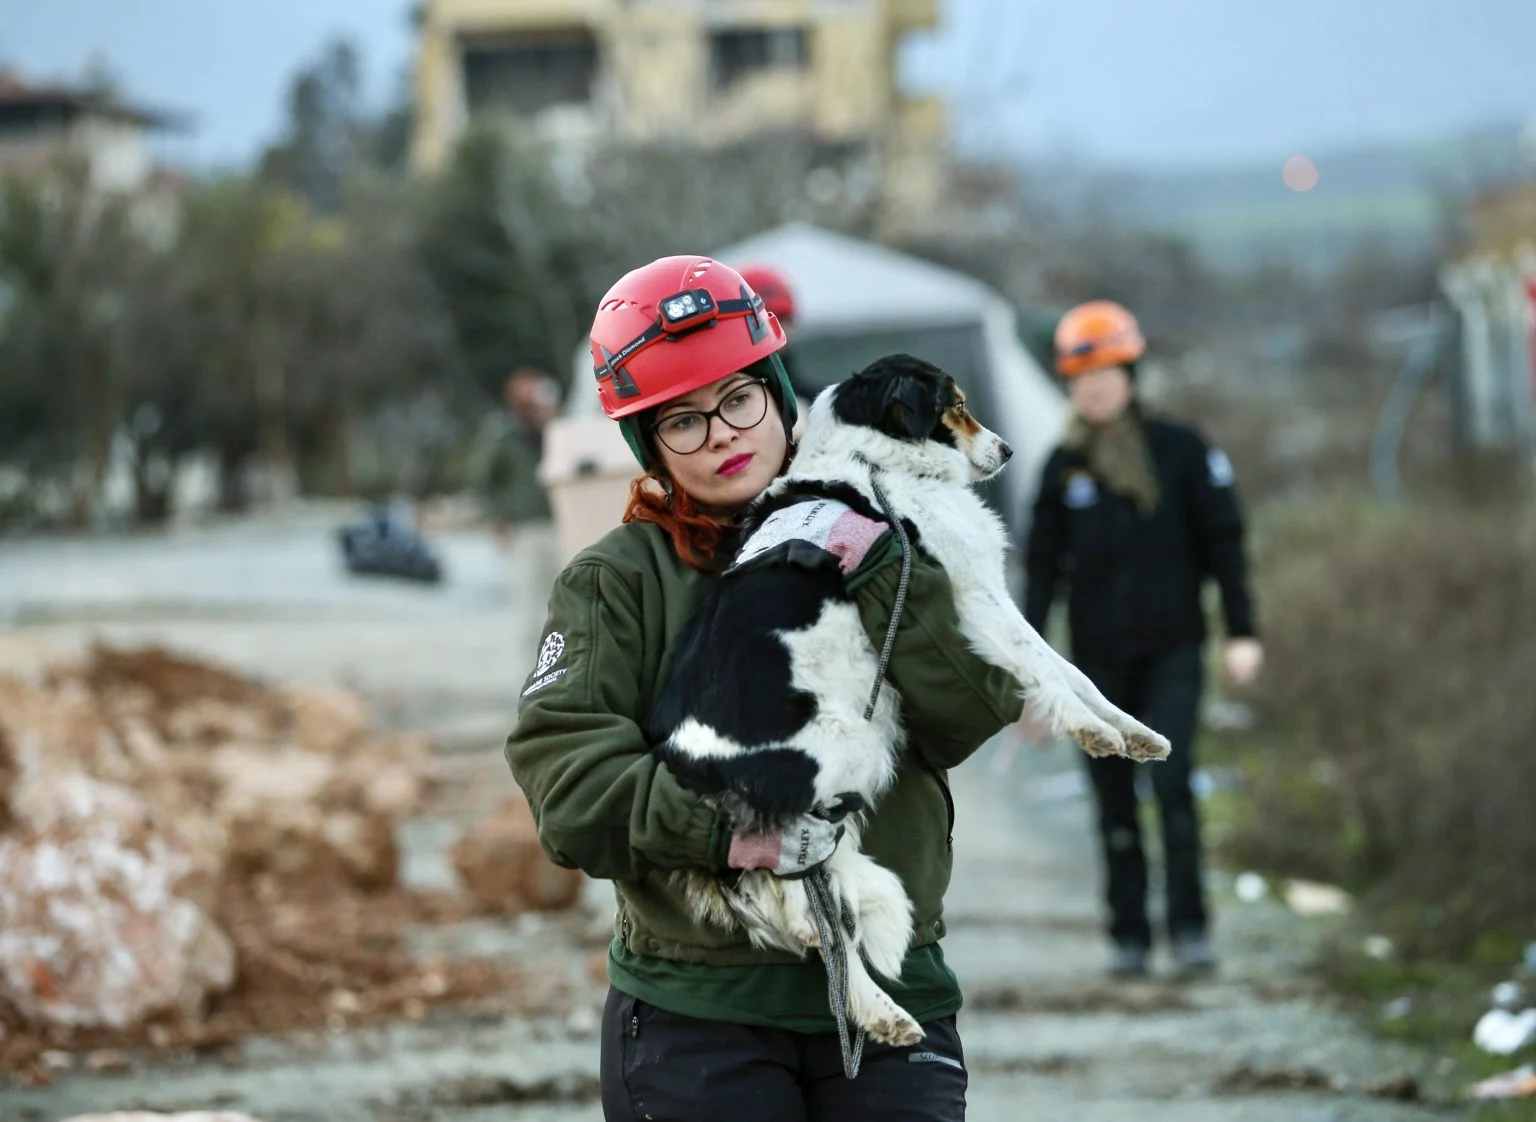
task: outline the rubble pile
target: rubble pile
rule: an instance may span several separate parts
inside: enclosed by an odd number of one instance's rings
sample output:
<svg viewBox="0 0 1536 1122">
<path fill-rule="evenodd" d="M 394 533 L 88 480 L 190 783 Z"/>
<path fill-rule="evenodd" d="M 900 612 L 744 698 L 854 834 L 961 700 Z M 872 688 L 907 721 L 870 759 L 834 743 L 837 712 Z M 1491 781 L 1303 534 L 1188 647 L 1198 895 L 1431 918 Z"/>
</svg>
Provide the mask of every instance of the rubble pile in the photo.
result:
<svg viewBox="0 0 1536 1122">
<path fill-rule="evenodd" d="M 511 798 L 499 803 L 485 819 L 459 839 L 450 852 L 450 858 L 476 909 L 483 914 L 514 915 L 532 911 L 555 911 L 573 906 L 580 896 L 584 878 L 579 871 L 557 867 L 544 856 L 538 840 L 537 828 L 528 804 L 521 798 Z"/>
<path fill-rule="evenodd" d="M 399 890 L 394 825 L 422 803 L 432 775 L 432 744 L 416 734 L 376 734 L 361 700 L 342 690 L 314 688 L 272 689 L 228 671 L 155 648 L 123 650 L 97 646 L 78 664 L 55 667 L 40 680 L 0 679 L 0 1072 L 25 1070 L 44 1054 L 139 1044 L 209 1046 L 248 1033 L 404 1011 L 496 983 L 483 964 L 413 964 L 398 942 L 401 928 L 463 911 L 452 901 Z"/>
</svg>

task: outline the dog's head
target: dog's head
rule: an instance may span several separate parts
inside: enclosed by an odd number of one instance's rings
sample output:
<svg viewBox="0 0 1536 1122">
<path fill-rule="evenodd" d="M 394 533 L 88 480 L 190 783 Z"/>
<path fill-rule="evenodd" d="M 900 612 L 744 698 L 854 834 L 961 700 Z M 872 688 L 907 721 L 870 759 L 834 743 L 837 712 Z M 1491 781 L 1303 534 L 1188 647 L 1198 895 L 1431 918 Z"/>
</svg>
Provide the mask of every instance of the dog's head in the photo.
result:
<svg viewBox="0 0 1536 1122">
<path fill-rule="evenodd" d="M 879 359 L 854 376 L 827 391 L 831 415 L 843 425 L 871 430 L 900 443 L 885 450 L 898 453 L 920 453 L 923 460 L 934 459 L 957 471 L 958 477 L 968 482 L 982 481 L 997 473 L 1012 455 L 1010 447 L 995 433 L 981 425 L 968 410 L 964 393 L 950 375 L 932 364 L 905 354 L 894 354 Z M 864 454 L 877 464 L 886 458 L 873 446 Z"/>
</svg>

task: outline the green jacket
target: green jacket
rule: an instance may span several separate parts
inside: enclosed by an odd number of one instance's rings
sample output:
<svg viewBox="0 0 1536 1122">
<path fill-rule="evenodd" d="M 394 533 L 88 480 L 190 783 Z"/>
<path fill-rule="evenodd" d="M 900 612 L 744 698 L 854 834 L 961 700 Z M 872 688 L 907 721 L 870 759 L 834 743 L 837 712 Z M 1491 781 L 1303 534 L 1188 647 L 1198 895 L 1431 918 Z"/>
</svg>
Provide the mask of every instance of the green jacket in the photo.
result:
<svg viewBox="0 0 1536 1122">
<path fill-rule="evenodd" d="M 696 924 L 670 874 L 679 868 L 725 871 L 730 827 L 718 812 L 678 782 L 651 754 L 641 729 L 648 709 L 665 680 L 677 634 L 719 577 L 684 565 L 659 527 L 634 522 L 614 530 L 571 562 L 553 588 L 539 664 L 524 685 L 517 725 L 506 744 L 507 759 L 532 808 L 542 845 L 555 862 L 616 883 L 619 915 L 609 974 L 618 988 L 673 1012 L 816 1031 L 831 1029 L 822 964 L 752 947 L 742 934 Z M 914 905 L 915 945 L 892 996 L 903 1002 L 903 985 L 914 1016 L 942 1016 L 959 1008 L 959 990 L 936 945 L 943 933 L 942 902 L 951 874 L 954 809 L 945 774 L 1021 713 L 1020 686 L 1010 675 L 977 659 L 960 635 L 947 573 L 915 550 L 911 581 L 887 676 L 900 689 L 908 743 L 892 786 L 882 797 L 863 834 L 863 850 L 900 876 Z M 900 573 L 900 544 L 888 530 L 848 580 L 872 643 L 881 649 Z"/>
<path fill-rule="evenodd" d="M 542 452 L 540 439 L 504 410 L 487 418 L 478 434 L 472 474 L 476 491 L 485 514 L 495 520 L 513 524 L 551 519 L 551 512 L 546 491 L 536 476 Z"/>
</svg>

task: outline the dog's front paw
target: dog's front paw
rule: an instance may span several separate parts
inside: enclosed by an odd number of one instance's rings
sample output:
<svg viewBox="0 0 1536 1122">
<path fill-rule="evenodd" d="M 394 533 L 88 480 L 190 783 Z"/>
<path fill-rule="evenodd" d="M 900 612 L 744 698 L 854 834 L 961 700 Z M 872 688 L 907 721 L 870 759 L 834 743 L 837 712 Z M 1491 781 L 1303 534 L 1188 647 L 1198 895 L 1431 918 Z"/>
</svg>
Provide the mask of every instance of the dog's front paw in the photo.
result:
<svg viewBox="0 0 1536 1122">
<path fill-rule="evenodd" d="M 1140 762 L 1160 761 L 1166 759 L 1170 752 L 1170 743 L 1166 738 L 1154 733 L 1145 735 L 1136 733 L 1126 735 L 1126 754 L 1133 760 Z"/>
<path fill-rule="evenodd" d="M 1068 734 L 1087 754 L 1093 757 L 1122 756 L 1127 754 L 1125 741 L 1120 734 L 1106 725 L 1096 725 L 1071 729 Z"/>
</svg>

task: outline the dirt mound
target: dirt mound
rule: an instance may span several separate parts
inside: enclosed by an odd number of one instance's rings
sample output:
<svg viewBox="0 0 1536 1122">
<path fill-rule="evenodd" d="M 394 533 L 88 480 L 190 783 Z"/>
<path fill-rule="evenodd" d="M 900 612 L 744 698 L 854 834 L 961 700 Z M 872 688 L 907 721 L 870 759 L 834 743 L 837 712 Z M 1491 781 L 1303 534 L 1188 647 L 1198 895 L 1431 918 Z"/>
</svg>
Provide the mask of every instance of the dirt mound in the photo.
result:
<svg viewBox="0 0 1536 1122">
<path fill-rule="evenodd" d="M 459 839 L 450 852 L 451 859 L 460 879 L 480 912 L 488 914 L 514 915 L 529 911 L 552 911 L 571 907 L 579 897 L 584 879 L 579 871 L 557 867 L 545 857 L 538 839 L 537 827 L 525 799 L 516 798 L 503 801 L 479 824 Z"/>
<path fill-rule="evenodd" d="M 155 648 L 124 650 L 98 646 L 80 663 L 55 667 L 36 682 L 0 678 L 0 1072 L 46 1081 L 43 1055 L 137 1046 L 211 1048 L 246 1035 L 392 1015 L 422 1015 L 430 1002 L 465 999 L 517 984 L 506 972 L 481 963 L 423 965 L 410 960 L 399 940 L 405 926 L 462 915 L 458 900 L 398 890 L 395 824 L 422 803 L 432 777 L 433 745 L 423 736 L 375 733 L 361 699 L 330 688 L 270 688 L 230 671 Z"/>
</svg>

